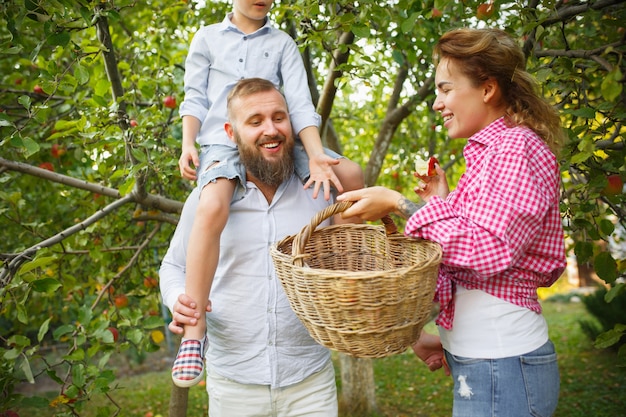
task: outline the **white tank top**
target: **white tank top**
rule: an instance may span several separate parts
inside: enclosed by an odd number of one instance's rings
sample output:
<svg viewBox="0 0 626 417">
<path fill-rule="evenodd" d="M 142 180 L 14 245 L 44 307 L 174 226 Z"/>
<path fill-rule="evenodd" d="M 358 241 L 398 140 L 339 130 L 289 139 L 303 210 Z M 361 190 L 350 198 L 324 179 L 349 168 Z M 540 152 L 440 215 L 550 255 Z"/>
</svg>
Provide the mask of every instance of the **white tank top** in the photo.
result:
<svg viewBox="0 0 626 417">
<path fill-rule="evenodd" d="M 480 290 L 469 290 L 457 284 L 455 296 L 455 309 L 453 327 L 449 330 L 439 327 L 440 336 L 443 347 L 452 354 L 459 356 L 472 358 L 493 359 L 516 356 L 533 351 L 547 342 L 548 338 L 548 327 L 543 315 L 500 299 Z"/>
</svg>

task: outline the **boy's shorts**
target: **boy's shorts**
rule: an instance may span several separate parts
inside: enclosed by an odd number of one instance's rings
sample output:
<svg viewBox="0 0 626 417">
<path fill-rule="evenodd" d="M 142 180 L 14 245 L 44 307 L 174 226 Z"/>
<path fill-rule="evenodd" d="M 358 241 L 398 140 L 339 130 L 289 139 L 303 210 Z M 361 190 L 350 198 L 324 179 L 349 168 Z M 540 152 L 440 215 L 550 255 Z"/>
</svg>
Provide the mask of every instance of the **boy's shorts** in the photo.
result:
<svg viewBox="0 0 626 417">
<path fill-rule="evenodd" d="M 199 174 L 197 185 L 201 189 L 209 183 L 214 182 L 219 178 L 233 179 L 237 180 L 237 184 L 232 201 L 236 201 L 240 199 L 245 195 L 246 187 L 246 170 L 240 159 L 239 155 L 238 148 L 219 144 L 201 146 Z M 293 154 L 294 162 L 294 169 L 297 176 L 302 180 L 303 184 L 307 181 L 310 175 L 309 160 L 303 145 L 299 139 L 295 143 Z M 324 148 L 325 154 L 337 159 L 344 157 L 330 149 Z"/>
</svg>

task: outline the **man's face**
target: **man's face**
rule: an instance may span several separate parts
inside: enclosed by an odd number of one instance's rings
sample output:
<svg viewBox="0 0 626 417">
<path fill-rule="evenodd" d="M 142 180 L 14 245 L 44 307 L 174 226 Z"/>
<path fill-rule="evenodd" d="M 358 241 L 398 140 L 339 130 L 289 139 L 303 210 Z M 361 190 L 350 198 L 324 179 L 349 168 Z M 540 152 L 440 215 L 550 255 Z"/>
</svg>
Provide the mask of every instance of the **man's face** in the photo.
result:
<svg viewBox="0 0 626 417">
<path fill-rule="evenodd" d="M 292 154 L 294 143 L 292 129 L 285 100 L 277 90 L 265 91 L 238 99 L 234 104 L 233 121 L 226 124 L 226 131 L 239 147 L 240 156 L 249 176 L 271 186 L 278 186 L 293 173 L 293 161 Z"/>
</svg>

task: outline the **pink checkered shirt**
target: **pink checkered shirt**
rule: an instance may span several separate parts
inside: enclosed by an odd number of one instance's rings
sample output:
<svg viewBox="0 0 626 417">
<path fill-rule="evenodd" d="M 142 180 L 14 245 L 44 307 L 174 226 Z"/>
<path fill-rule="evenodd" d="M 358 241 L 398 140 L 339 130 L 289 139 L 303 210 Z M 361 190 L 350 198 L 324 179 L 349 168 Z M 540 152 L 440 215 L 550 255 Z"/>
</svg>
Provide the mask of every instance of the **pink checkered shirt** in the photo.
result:
<svg viewBox="0 0 626 417">
<path fill-rule="evenodd" d="M 471 137 L 463 150 L 467 168 L 455 188 L 444 200 L 435 196 L 408 220 L 405 230 L 407 236 L 422 238 L 438 242 L 442 245 L 443 255 L 435 299 L 441 304 L 437 324 L 451 330 L 454 316 L 454 296 L 456 282 L 469 289 L 478 289 L 512 303 L 542 313 L 536 291 L 538 287 L 552 285 L 562 273 L 566 265 L 563 232 L 559 208 L 560 173 L 554 154 L 534 132 L 524 127 L 507 127 L 503 119 L 499 119 Z"/>
</svg>

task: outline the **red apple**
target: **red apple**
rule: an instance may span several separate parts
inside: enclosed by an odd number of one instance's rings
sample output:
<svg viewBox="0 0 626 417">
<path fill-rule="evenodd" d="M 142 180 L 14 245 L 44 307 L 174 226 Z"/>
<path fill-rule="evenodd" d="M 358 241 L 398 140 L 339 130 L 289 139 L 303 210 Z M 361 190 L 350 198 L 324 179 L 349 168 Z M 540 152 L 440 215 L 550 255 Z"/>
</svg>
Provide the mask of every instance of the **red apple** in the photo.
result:
<svg viewBox="0 0 626 417">
<path fill-rule="evenodd" d="M 416 157 L 415 164 L 415 171 L 416 169 L 415 176 L 418 177 L 435 176 L 436 174 L 435 164 L 439 163 L 436 157 L 430 157 L 428 161 L 425 161 L 418 157 Z"/>
<path fill-rule="evenodd" d="M 176 106 L 177 105 L 175 97 L 168 95 L 163 99 L 163 103 L 166 108 L 174 109 Z"/>
<path fill-rule="evenodd" d="M 432 11 L 432 17 L 437 18 L 439 18 L 443 16 L 443 15 L 442 11 L 436 8 L 433 8 Z"/>
<path fill-rule="evenodd" d="M 51 155 L 55 158 L 59 158 L 66 153 L 66 149 L 63 147 L 55 143 L 55 144 L 52 145 L 51 150 Z"/>
<path fill-rule="evenodd" d="M 147 276 L 149 277 L 147 277 L 144 278 L 143 283 L 146 288 L 154 288 L 158 286 L 158 282 L 156 278 Z"/>
<path fill-rule="evenodd" d="M 494 3 L 490 2 L 489 3 L 485 3 L 481 4 L 477 7 L 476 16 L 477 18 L 482 20 L 486 20 L 490 18 L 494 15 L 495 11 L 495 7 Z"/>
<path fill-rule="evenodd" d="M 114 342 L 117 342 L 119 338 L 119 334 L 118 330 L 114 327 L 109 327 L 108 330 L 109 331 L 112 333 Z"/>
<path fill-rule="evenodd" d="M 114 302 L 116 306 L 116 307 L 121 308 L 128 306 L 129 302 L 128 298 L 126 295 L 122 294 L 120 295 L 119 295 L 114 298 Z"/>
<path fill-rule="evenodd" d="M 44 92 L 43 88 L 39 85 L 35 85 L 33 89 L 33 91 L 37 94 L 44 94 Z"/>
<path fill-rule="evenodd" d="M 45 169 L 50 171 L 53 172 L 55 171 L 54 168 L 53 164 L 50 162 L 43 162 L 39 164 L 39 168 Z"/>
<path fill-rule="evenodd" d="M 135 119 L 131 119 L 130 122 L 130 126 L 133 127 L 139 126 L 138 125 L 138 124 L 136 120 Z"/>
<path fill-rule="evenodd" d="M 601 193 L 606 196 L 614 196 L 622 193 L 624 183 L 619 174 L 611 174 L 607 176 L 607 182 L 608 182 L 607 186 L 603 189 Z"/>
</svg>

